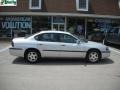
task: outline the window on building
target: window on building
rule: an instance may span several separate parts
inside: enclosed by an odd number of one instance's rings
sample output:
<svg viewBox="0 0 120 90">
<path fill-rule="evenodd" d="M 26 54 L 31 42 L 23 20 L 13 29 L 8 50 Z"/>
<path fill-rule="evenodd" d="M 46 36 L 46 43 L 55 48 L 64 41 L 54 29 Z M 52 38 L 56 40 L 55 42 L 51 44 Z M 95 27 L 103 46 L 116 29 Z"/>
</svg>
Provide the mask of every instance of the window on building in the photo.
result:
<svg viewBox="0 0 120 90">
<path fill-rule="evenodd" d="M 32 17 L 32 33 L 36 33 L 44 30 L 51 30 L 51 17 L 49 16 L 50 17 L 42 16 L 34 16 L 36 17 Z"/>
<path fill-rule="evenodd" d="M 89 0 L 76 0 L 76 7 L 78 11 L 88 11 L 88 6 L 89 2 L 88 4 Z"/>
<path fill-rule="evenodd" d="M 120 0 L 118 0 L 118 3 L 120 9 Z"/>
<path fill-rule="evenodd" d="M 41 0 L 29 0 L 29 8 L 32 9 L 41 9 Z"/>
</svg>

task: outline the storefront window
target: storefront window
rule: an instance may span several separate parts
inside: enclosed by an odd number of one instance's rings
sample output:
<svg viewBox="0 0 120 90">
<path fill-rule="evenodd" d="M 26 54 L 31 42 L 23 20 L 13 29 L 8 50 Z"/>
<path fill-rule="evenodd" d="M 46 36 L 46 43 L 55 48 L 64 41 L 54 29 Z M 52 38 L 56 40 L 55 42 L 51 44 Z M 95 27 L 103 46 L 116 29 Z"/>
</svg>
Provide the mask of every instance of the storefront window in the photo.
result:
<svg viewBox="0 0 120 90">
<path fill-rule="evenodd" d="M 6 16 L 4 17 L 0 17 L 0 23 L 1 21 L 0 26 L 0 37 L 21 37 L 31 33 L 32 24 L 32 20 L 31 17 L 21 16 L 20 17 L 18 16 L 13 17 L 15 16 L 11 17 L 13 16 Z"/>
<path fill-rule="evenodd" d="M 32 33 L 34 33 L 45 30 L 51 30 L 51 17 L 41 17 L 43 16 L 39 17 L 41 16 L 35 16 L 37 17 L 32 17 Z"/>
<path fill-rule="evenodd" d="M 119 26 L 119 22 L 115 20 L 109 19 L 88 19 L 87 28 L 88 39 L 90 40 L 97 41 L 103 41 L 104 38 L 107 32 L 110 32 L 108 31 L 112 30 L 113 27 Z"/>
<path fill-rule="evenodd" d="M 53 17 L 53 23 L 65 23 L 65 17 Z"/>
<path fill-rule="evenodd" d="M 65 17 L 52 17 L 52 30 L 63 31 L 67 30 L 66 29 L 66 21 Z"/>
<path fill-rule="evenodd" d="M 67 31 L 73 34 L 81 37 L 85 37 L 85 20 L 84 19 L 76 18 L 68 18 L 67 23 Z"/>
</svg>

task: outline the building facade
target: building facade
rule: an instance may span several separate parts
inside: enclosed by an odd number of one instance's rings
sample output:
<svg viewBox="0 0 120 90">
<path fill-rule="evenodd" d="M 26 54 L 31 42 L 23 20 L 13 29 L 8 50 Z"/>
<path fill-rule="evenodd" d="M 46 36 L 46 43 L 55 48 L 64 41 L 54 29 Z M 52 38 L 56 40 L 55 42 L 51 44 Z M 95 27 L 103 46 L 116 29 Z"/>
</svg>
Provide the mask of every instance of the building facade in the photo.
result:
<svg viewBox="0 0 120 90">
<path fill-rule="evenodd" d="M 95 40 L 97 36 L 99 37 L 97 39 L 103 38 L 98 35 L 97 34 L 97 32 L 102 32 L 100 33 L 104 34 L 109 31 L 114 27 L 120 27 L 120 0 L 0 0 L 0 38 L 6 37 L 10 38 L 15 37 L 22 36 L 35 33 L 40 31 L 43 30 L 54 30 L 67 31 L 76 35 L 79 35 L 86 38 L 91 39 L 93 35 L 94 37 L 95 35 Z"/>
</svg>

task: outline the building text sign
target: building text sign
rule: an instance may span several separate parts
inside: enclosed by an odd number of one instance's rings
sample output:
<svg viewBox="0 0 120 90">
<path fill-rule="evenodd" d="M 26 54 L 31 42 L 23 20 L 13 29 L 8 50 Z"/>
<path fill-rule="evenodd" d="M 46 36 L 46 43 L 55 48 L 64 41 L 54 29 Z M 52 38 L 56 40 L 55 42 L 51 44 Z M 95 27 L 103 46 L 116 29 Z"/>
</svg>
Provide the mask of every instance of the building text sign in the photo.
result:
<svg viewBox="0 0 120 90">
<path fill-rule="evenodd" d="M 0 28 L 4 30 L 9 29 L 24 29 L 22 30 L 27 29 L 33 28 L 32 27 L 32 21 L 31 17 L 5 17 L 1 22 Z"/>
<path fill-rule="evenodd" d="M 0 0 L 0 6 L 17 6 L 17 0 Z"/>
</svg>

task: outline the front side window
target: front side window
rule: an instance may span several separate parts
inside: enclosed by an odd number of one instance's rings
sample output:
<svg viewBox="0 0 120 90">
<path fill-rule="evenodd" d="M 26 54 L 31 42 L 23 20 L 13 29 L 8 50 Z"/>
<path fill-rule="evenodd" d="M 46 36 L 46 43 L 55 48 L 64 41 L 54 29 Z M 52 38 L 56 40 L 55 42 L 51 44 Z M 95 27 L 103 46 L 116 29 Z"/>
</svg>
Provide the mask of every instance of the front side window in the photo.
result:
<svg viewBox="0 0 120 90">
<path fill-rule="evenodd" d="M 29 8 L 32 9 L 41 9 L 41 0 L 29 0 Z"/>
<path fill-rule="evenodd" d="M 60 37 L 60 42 L 69 43 L 76 43 L 77 39 L 72 36 L 65 34 L 61 34 Z"/>
<path fill-rule="evenodd" d="M 88 11 L 88 0 L 76 0 L 76 7 L 78 11 Z"/>
</svg>

